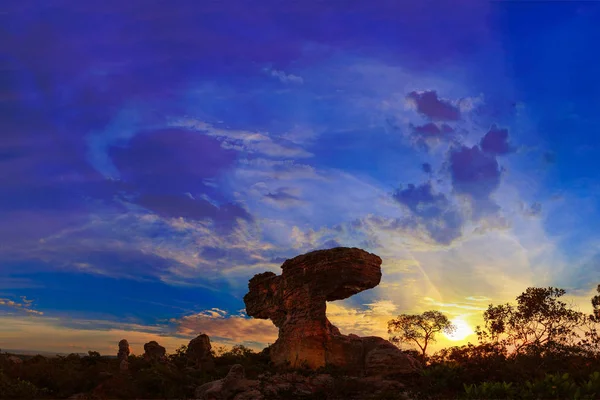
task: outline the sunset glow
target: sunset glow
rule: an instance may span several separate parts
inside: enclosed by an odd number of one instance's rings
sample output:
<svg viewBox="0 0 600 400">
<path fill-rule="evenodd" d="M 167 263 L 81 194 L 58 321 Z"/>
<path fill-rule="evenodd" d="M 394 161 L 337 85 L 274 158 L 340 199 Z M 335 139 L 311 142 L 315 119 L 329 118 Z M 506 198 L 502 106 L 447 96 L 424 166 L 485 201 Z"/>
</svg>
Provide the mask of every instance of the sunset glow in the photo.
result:
<svg viewBox="0 0 600 400">
<path fill-rule="evenodd" d="M 453 333 L 449 334 L 444 334 L 449 340 L 456 341 L 463 340 L 474 332 L 467 322 L 460 318 L 456 318 L 451 320 L 452 324 L 457 328 Z"/>
<path fill-rule="evenodd" d="M 600 87 L 594 46 L 600 30 L 600 2 L 442 0 L 428 1 L 147 1 L 3 1 L 2 69 L 0 92 L 0 348 L 116 354 L 119 339 L 129 338 L 133 352 L 141 353 L 147 339 L 157 340 L 171 352 L 203 331 L 216 345 L 242 344 L 259 350 L 278 339 L 278 328 L 269 320 L 248 317 L 243 299 L 252 276 L 268 271 L 281 275 L 284 260 L 318 249 L 356 247 L 381 257 L 381 280 L 375 287 L 327 304 L 327 316 L 343 333 L 388 338 L 387 322 L 398 315 L 442 309 L 458 328 L 427 349 L 433 351 L 449 342 L 476 341 L 473 330 L 489 304 L 511 301 L 530 285 L 569 287 L 568 299 L 590 313 L 600 257 Z"/>
</svg>

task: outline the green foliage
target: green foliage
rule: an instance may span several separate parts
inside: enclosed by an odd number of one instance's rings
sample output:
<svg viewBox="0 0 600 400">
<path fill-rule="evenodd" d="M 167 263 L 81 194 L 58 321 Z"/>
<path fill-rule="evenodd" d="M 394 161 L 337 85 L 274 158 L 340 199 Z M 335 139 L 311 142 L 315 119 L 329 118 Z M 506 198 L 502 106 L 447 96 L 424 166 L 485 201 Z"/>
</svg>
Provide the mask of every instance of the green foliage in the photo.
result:
<svg viewBox="0 0 600 400">
<path fill-rule="evenodd" d="M 468 385 L 464 384 L 464 388 L 466 394 L 465 399 L 502 399 L 515 398 L 516 391 L 512 383 L 500 382 L 485 382 L 479 385 L 472 384 Z"/>
<path fill-rule="evenodd" d="M 462 389 L 462 381 L 461 377 L 465 374 L 463 368 L 459 365 L 447 363 L 433 365 L 421 371 L 421 384 L 419 391 L 427 395 L 452 392 L 456 392 Z"/>
<path fill-rule="evenodd" d="M 597 399 L 600 394 L 600 372 L 595 372 L 590 375 L 588 379 L 581 382 L 575 381 L 568 373 L 560 374 L 547 374 L 544 378 L 533 381 L 529 381 L 519 384 L 500 382 L 484 382 L 477 385 L 473 384 L 464 386 L 465 393 L 463 398 L 470 399 L 502 399 L 506 398 L 523 399 L 567 399 L 588 400 Z"/>
<path fill-rule="evenodd" d="M 47 390 L 40 389 L 30 382 L 19 378 L 13 379 L 10 378 L 0 369 L 0 399 L 34 399 L 47 396 Z"/>
</svg>

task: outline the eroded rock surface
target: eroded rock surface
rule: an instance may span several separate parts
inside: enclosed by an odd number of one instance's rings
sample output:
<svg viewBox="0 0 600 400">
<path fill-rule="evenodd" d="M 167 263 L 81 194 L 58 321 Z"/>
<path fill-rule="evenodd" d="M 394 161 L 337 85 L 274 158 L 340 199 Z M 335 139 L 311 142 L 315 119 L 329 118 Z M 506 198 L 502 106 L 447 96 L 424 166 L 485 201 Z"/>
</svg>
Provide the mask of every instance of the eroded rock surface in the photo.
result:
<svg viewBox="0 0 600 400">
<path fill-rule="evenodd" d="M 270 319 L 279 329 L 279 338 L 270 348 L 271 360 L 277 365 L 289 364 L 293 367 L 307 366 L 315 368 L 331 365 L 378 375 L 413 372 L 418 363 L 384 339 L 376 337 L 361 338 L 355 335 L 344 335 L 326 318 L 326 302 L 344 299 L 378 285 L 381 279 L 381 258 L 358 248 L 339 248 L 315 251 L 284 261 L 281 276 L 270 272 L 255 275 L 249 282 L 249 291 L 244 298 L 247 314 L 255 318 Z"/>
<path fill-rule="evenodd" d="M 205 400 L 226 400 L 244 398 L 251 398 L 257 400 L 262 399 L 262 395 L 259 390 L 259 382 L 255 380 L 248 380 L 245 376 L 245 371 L 242 365 L 237 364 L 232 366 L 229 372 L 225 378 L 215 381 L 207 383 L 197 388 L 195 392 L 195 398 Z M 255 397 L 246 397 L 253 395 Z"/>
<path fill-rule="evenodd" d="M 212 348 L 209 336 L 205 334 L 201 334 L 189 342 L 186 353 L 187 358 L 194 363 L 194 366 L 199 369 L 205 371 L 212 371 L 215 367 L 214 358 L 211 350 Z"/>
<path fill-rule="evenodd" d="M 200 400 L 253 400 L 303 398 L 309 399 L 318 398 L 337 400 L 363 400 L 369 398 L 389 398 L 385 395 L 392 395 L 396 398 L 407 398 L 402 396 L 403 384 L 397 381 L 384 379 L 380 377 L 357 377 L 339 376 L 335 378 L 328 374 L 318 374 L 307 376 L 294 372 L 260 375 L 257 380 L 250 380 L 245 377 L 244 370 L 241 365 L 234 365 L 227 376 L 223 379 L 207 383 L 197 388 L 194 396 Z"/>
<path fill-rule="evenodd" d="M 166 361 L 166 349 L 162 346 L 161 346 L 155 341 L 150 341 L 144 345 L 144 360 L 152 362 L 162 362 Z"/>
<path fill-rule="evenodd" d="M 117 357 L 119 361 L 125 360 L 129 360 L 128 359 L 130 352 L 129 344 L 127 340 L 123 339 L 119 342 L 118 346 L 119 348 L 118 352 Z"/>
</svg>

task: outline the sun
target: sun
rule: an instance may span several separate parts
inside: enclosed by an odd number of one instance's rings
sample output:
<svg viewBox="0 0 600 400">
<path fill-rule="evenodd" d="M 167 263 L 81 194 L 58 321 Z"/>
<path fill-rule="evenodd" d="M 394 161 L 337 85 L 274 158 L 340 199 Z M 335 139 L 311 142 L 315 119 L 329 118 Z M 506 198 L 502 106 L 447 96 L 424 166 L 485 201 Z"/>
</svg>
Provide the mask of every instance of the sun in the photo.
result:
<svg viewBox="0 0 600 400">
<path fill-rule="evenodd" d="M 450 322 L 457 328 L 454 332 L 450 334 L 445 334 L 446 337 L 451 340 L 454 341 L 462 340 L 473 333 L 473 331 L 467 322 L 460 318 L 455 318 Z"/>
</svg>

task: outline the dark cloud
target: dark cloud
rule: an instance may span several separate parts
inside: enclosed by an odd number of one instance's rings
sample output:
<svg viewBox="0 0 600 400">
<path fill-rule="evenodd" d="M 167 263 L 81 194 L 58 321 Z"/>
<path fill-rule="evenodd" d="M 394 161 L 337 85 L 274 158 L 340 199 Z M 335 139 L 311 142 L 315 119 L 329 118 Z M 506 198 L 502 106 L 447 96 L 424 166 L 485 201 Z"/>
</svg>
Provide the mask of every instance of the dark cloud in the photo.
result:
<svg viewBox="0 0 600 400">
<path fill-rule="evenodd" d="M 417 146 L 427 151 L 432 147 L 444 140 L 450 140 L 455 132 L 455 130 L 450 126 L 444 123 L 441 125 L 431 122 L 421 126 L 415 126 L 411 124 L 410 127 Z"/>
<path fill-rule="evenodd" d="M 129 188 L 130 200 L 164 217 L 172 218 L 179 217 L 195 220 L 210 218 L 220 227 L 233 227 L 239 217 L 250 221 L 251 217 L 244 208 L 225 199 L 216 187 L 204 184 L 204 180 L 218 177 L 224 170 L 232 167 L 236 156 L 235 151 L 223 149 L 218 140 L 200 133 L 177 129 L 167 129 L 137 134 L 125 147 L 112 147 L 110 154 L 121 176 L 121 180 Z M 216 199 L 210 202 L 206 197 Z"/>
<path fill-rule="evenodd" d="M 436 91 L 426 91 L 420 92 L 412 91 L 406 97 L 414 102 L 418 112 L 432 120 L 441 121 L 458 121 L 460 118 L 460 111 L 457 107 L 446 101 L 439 99 Z M 429 130 L 435 129 L 427 124 Z"/>
<path fill-rule="evenodd" d="M 266 198 L 275 202 L 281 205 L 295 205 L 300 203 L 303 201 L 299 197 L 291 193 L 293 191 L 289 188 L 282 187 L 277 189 L 274 193 L 270 192 L 265 195 Z"/>
<path fill-rule="evenodd" d="M 515 151 L 514 147 L 509 143 L 509 134 L 507 129 L 500 129 L 494 124 L 482 139 L 480 144 L 482 151 L 490 154 L 499 155 L 504 155 Z"/>
<path fill-rule="evenodd" d="M 441 124 L 441 126 L 435 123 L 428 123 L 422 126 L 412 126 L 413 133 L 424 138 L 439 138 L 450 134 L 454 132 L 454 129 L 445 123 Z"/>
<path fill-rule="evenodd" d="M 461 236 L 463 220 L 460 214 L 452 205 L 446 196 L 442 193 L 434 193 L 430 181 L 419 186 L 411 184 L 406 188 L 397 190 L 392 196 L 395 200 L 409 209 L 415 218 L 415 222 L 419 225 L 423 226 L 433 240 L 440 244 L 446 245 Z"/>
<path fill-rule="evenodd" d="M 432 168 L 431 164 L 427 163 L 423 163 L 421 167 L 422 167 L 423 172 L 428 173 L 426 174 L 431 174 L 432 172 Z"/>
<path fill-rule="evenodd" d="M 502 171 L 494 155 L 485 153 L 477 146 L 469 147 L 461 146 L 450 151 L 449 158 L 449 165 L 452 181 L 453 188 L 456 193 L 468 196 L 472 201 L 475 218 L 496 212 L 499 208 L 490 197 L 494 191 L 498 188 L 501 179 Z"/>
<path fill-rule="evenodd" d="M 236 156 L 236 152 L 222 148 L 221 143 L 216 139 L 201 133 L 177 129 L 166 129 L 139 133 L 125 147 L 111 147 L 110 155 L 120 173 L 121 180 L 132 185 L 136 190 L 147 192 L 194 193 L 199 189 L 204 188 L 203 180 L 217 177 L 222 171 L 233 166 Z"/>
</svg>

